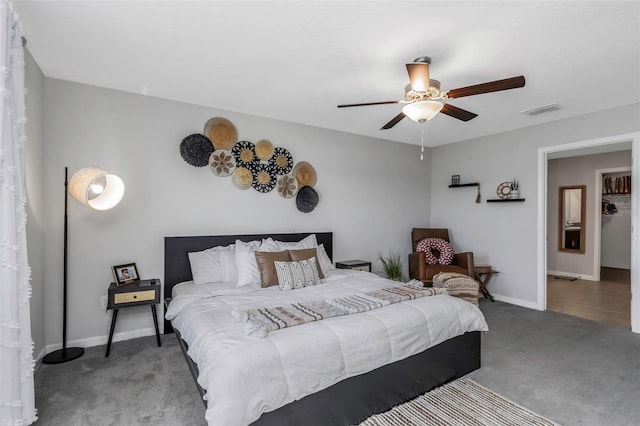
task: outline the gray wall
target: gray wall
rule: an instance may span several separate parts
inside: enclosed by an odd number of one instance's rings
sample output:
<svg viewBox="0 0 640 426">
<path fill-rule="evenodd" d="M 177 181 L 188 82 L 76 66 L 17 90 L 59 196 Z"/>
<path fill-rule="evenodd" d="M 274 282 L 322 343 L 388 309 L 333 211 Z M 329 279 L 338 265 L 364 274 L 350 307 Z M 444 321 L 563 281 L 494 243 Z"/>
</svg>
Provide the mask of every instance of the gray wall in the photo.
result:
<svg viewBox="0 0 640 426">
<path fill-rule="evenodd" d="M 142 278 L 163 277 L 163 240 L 164 236 L 269 232 L 334 231 L 334 258 L 338 260 L 357 258 L 374 261 L 382 251 L 397 250 L 405 256 L 410 250 L 410 228 L 429 225 L 429 162 L 419 160 L 419 147 L 251 116 L 52 79 L 45 79 L 45 124 L 46 134 L 44 178 L 45 233 L 45 315 L 47 344 L 54 346 L 61 341 L 62 220 L 64 165 L 69 166 L 70 174 L 87 165 L 96 165 L 121 176 L 126 184 L 126 194 L 121 204 L 107 212 L 92 211 L 74 200 L 69 200 L 69 302 L 68 339 L 72 344 L 89 345 L 105 343 L 111 314 L 101 310 L 100 300 L 112 278 L 110 266 L 135 261 Z M 297 212 L 294 199 L 285 200 L 275 192 L 260 194 L 252 189 L 244 191 L 237 189 L 230 178 L 218 178 L 206 168 L 195 168 L 185 163 L 179 155 L 179 142 L 190 133 L 202 132 L 205 121 L 214 116 L 224 116 L 235 124 L 240 140 L 258 141 L 263 138 L 288 149 L 296 161 L 308 161 L 316 168 L 320 205 L 310 214 Z M 118 339 L 152 333 L 152 319 L 147 307 L 128 309 L 120 313 L 116 331 Z"/>
<path fill-rule="evenodd" d="M 594 226 L 596 218 L 594 214 L 594 205 L 600 208 L 601 194 L 595 192 L 595 184 L 596 170 L 626 166 L 631 168 L 631 151 L 619 151 L 615 152 L 548 160 L 548 184 L 547 227 L 548 232 L 547 269 L 553 273 L 565 274 L 570 276 L 579 275 L 586 279 L 593 279 L 595 257 L 598 251 L 594 241 Z M 577 185 L 586 185 L 586 219 L 585 254 L 580 254 L 558 251 L 558 187 L 563 186 L 574 186 Z M 628 227 L 625 234 L 624 229 L 620 229 L 615 246 L 626 245 L 626 264 L 629 269 L 631 247 L 630 238 L 630 215 L 627 219 Z M 613 239 L 608 237 L 603 227 L 602 242 L 602 265 L 607 267 L 606 253 L 611 251 L 609 244 L 613 245 Z M 602 224 L 608 223 L 606 219 Z"/>
<path fill-rule="evenodd" d="M 26 93 L 27 122 L 26 127 L 27 141 L 25 147 L 25 180 L 27 200 L 27 236 L 28 258 L 31 271 L 31 280 L 32 292 L 30 305 L 32 336 L 34 343 L 34 357 L 39 357 L 45 346 L 44 315 L 44 239 L 45 231 L 44 227 L 45 213 L 43 188 L 44 178 L 44 150 L 43 107 L 45 78 L 40 69 L 31 56 L 25 48 L 25 84 L 28 89 Z"/>
<path fill-rule="evenodd" d="M 450 228 L 455 248 L 475 252 L 476 263 L 488 263 L 500 271 L 489 284 L 489 290 L 503 300 L 531 307 L 538 306 L 537 293 L 537 240 L 538 208 L 538 148 L 640 131 L 640 103 L 628 106 L 493 135 L 435 148 L 431 152 L 431 213 L 432 225 Z M 527 201 L 520 203 L 486 203 L 486 198 L 496 198 L 496 188 L 502 182 L 511 180 L 515 176 L 520 182 L 520 193 Z M 451 189 L 447 187 L 453 174 L 460 174 L 463 182 L 480 181 L 483 198 L 482 203 L 474 204 L 475 188 L 461 188 Z"/>
</svg>

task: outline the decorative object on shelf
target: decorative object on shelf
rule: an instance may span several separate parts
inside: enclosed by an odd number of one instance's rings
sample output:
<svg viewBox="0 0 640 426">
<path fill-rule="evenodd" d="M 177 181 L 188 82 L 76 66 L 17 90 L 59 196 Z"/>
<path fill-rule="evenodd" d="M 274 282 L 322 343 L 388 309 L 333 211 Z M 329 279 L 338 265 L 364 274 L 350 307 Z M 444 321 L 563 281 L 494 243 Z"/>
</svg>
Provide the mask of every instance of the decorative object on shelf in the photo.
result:
<svg viewBox="0 0 640 426">
<path fill-rule="evenodd" d="M 112 271 L 116 285 L 119 286 L 132 283 L 132 282 L 140 280 L 140 277 L 135 263 L 129 263 L 120 265 L 112 266 Z"/>
<path fill-rule="evenodd" d="M 296 198 L 296 205 L 299 211 L 304 213 L 308 213 L 314 210 L 318 203 L 319 197 L 316 191 L 310 186 L 302 186 L 298 191 Z"/>
<path fill-rule="evenodd" d="M 317 181 L 317 178 L 315 170 L 312 165 L 305 161 L 301 161 L 294 166 L 292 174 L 294 175 L 298 182 L 301 187 L 305 186 L 314 187 Z"/>
<path fill-rule="evenodd" d="M 209 157 L 214 150 L 214 146 L 209 138 L 201 134 L 191 134 L 183 139 L 180 145 L 180 153 L 183 159 L 189 164 L 195 167 L 203 167 L 209 165 Z"/>
<path fill-rule="evenodd" d="M 46 364 L 55 364 L 64 363 L 78 358 L 84 354 L 84 348 L 74 347 L 68 348 L 66 344 L 67 302 L 67 277 L 68 217 L 67 213 L 69 192 L 77 200 L 95 210 L 107 210 L 116 206 L 123 198 L 125 191 L 125 187 L 121 178 L 96 167 L 89 167 L 81 169 L 73 175 L 70 182 L 68 182 L 68 168 L 65 167 L 64 227 L 63 242 L 63 315 L 62 348 L 49 353 L 43 357 L 42 362 Z"/>
<path fill-rule="evenodd" d="M 478 183 L 477 188 L 477 197 L 476 195 L 475 203 L 480 203 L 481 201 L 480 184 L 481 183 Z"/>
<path fill-rule="evenodd" d="M 276 182 L 277 177 L 274 169 L 271 165 L 267 164 L 257 164 L 254 169 L 252 185 L 255 190 L 262 193 L 267 193 L 274 189 Z"/>
<path fill-rule="evenodd" d="M 267 161 L 271 159 L 274 153 L 274 148 L 272 143 L 266 139 L 262 139 L 256 143 L 255 148 L 256 155 L 258 159 L 263 161 Z"/>
<path fill-rule="evenodd" d="M 214 117 L 207 121 L 204 129 L 204 133 L 211 141 L 216 150 L 222 149 L 227 150 L 232 148 L 237 141 L 237 132 L 235 127 L 228 119 L 221 117 Z"/>
<path fill-rule="evenodd" d="M 280 195 L 284 198 L 290 198 L 297 194 L 298 188 L 298 183 L 295 177 L 289 174 L 285 175 L 279 176 L 277 180 L 277 190 Z"/>
<path fill-rule="evenodd" d="M 510 198 L 511 188 L 511 182 L 502 182 L 497 188 L 497 193 L 498 197 L 502 199 L 506 199 Z"/>
<path fill-rule="evenodd" d="M 509 198 L 516 199 L 520 197 L 519 188 L 519 183 L 515 178 L 511 181 L 510 186 L 510 190 Z"/>
<path fill-rule="evenodd" d="M 276 147 L 274 150 L 273 156 L 269 159 L 269 164 L 274 165 L 277 175 L 284 175 L 290 173 L 293 167 L 293 159 L 289 151 L 284 148 Z"/>
<path fill-rule="evenodd" d="M 236 161 L 232 154 L 230 150 L 215 150 L 211 155 L 209 159 L 209 165 L 216 176 L 222 177 L 226 177 L 231 175 L 235 171 L 236 167 Z"/>
<path fill-rule="evenodd" d="M 232 177 L 234 185 L 240 189 L 246 190 L 251 187 L 253 180 L 253 176 L 252 171 L 244 167 L 237 167 L 233 173 Z"/>
<path fill-rule="evenodd" d="M 246 141 L 240 141 L 233 146 L 231 150 L 232 154 L 235 158 L 237 167 L 243 167 L 253 171 L 258 162 L 255 152 L 255 146 L 252 142 Z"/>
<path fill-rule="evenodd" d="M 451 180 L 451 186 L 456 186 L 460 185 L 460 175 L 452 175 Z"/>
<path fill-rule="evenodd" d="M 387 278 L 391 280 L 398 281 L 402 281 L 402 262 L 401 257 L 399 253 L 392 250 L 386 258 L 381 253 L 377 259 L 382 263 L 384 272 L 385 272 Z"/>
</svg>

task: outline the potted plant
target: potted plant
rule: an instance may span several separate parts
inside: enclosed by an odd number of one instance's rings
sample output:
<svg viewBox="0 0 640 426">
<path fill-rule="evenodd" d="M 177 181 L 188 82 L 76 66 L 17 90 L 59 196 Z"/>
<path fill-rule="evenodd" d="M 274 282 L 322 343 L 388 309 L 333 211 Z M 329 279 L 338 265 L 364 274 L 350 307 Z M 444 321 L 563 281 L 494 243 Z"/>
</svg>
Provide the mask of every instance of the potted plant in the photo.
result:
<svg viewBox="0 0 640 426">
<path fill-rule="evenodd" d="M 392 250 L 387 258 L 381 255 L 377 259 L 382 263 L 384 272 L 389 279 L 396 281 L 400 281 L 402 278 L 402 262 L 400 254 Z"/>
<path fill-rule="evenodd" d="M 519 189 L 519 184 L 518 182 L 515 178 L 511 181 L 510 186 L 511 191 L 510 194 L 510 198 L 516 199 L 520 198 Z"/>
</svg>

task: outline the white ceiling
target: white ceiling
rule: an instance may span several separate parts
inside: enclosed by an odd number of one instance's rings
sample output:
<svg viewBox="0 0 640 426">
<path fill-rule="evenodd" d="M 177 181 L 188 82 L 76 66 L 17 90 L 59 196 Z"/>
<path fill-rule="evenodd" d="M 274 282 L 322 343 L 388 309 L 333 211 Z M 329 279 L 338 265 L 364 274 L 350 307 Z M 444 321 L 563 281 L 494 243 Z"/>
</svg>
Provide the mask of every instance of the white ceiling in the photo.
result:
<svg viewBox="0 0 640 426">
<path fill-rule="evenodd" d="M 254 1 L 13 1 L 28 42 L 28 48 L 46 76 L 174 100 L 414 144 L 420 144 L 420 125 L 406 118 L 391 130 L 378 130 L 401 110 L 401 104 L 338 109 L 336 104 L 394 100 L 402 99 L 408 79 L 404 65 L 422 54 L 432 58 L 431 77 L 440 81 L 445 90 L 524 74 L 527 82 L 524 88 L 451 100 L 451 104 L 480 115 L 467 123 L 440 114 L 424 125 L 425 145 L 435 146 L 640 102 L 640 2 L 634 1 L 509 1 L 434 2 L 430 1 Z M 533 117 L 520 111 L 556 102 L 562 109 Z"/>
</svg>

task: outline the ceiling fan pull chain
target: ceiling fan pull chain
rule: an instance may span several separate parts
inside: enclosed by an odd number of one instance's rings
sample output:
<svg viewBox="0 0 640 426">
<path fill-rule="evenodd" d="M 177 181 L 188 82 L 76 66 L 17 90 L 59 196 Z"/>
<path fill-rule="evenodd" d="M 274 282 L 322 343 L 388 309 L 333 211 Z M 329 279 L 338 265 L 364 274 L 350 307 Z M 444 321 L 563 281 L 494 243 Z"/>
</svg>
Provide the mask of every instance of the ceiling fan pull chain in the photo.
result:
<svg viewBox="0 0 640 426">
<path fill-rule="evenodd" d="M 421 125 L 421 153 L 420 157 L 421 161 L 423 160 L 424 146 L 424 122 L 422 122 Z"/>
</svg>

